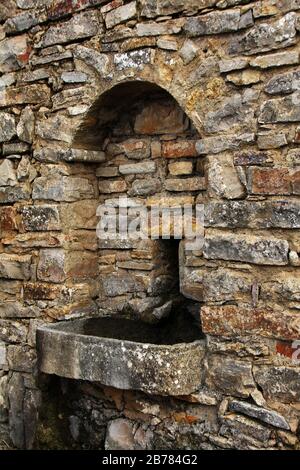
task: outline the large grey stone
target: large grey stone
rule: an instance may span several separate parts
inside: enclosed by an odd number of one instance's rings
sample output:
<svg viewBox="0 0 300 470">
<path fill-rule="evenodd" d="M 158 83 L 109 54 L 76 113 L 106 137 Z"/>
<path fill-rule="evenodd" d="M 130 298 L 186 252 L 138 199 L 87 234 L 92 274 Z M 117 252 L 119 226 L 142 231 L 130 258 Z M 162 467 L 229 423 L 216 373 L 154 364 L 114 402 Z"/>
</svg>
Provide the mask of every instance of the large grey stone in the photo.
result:
<svg viewBox="0 0 300 470">
<path fill-rule="evenodd" d="M 208 192 L 213 197 L 215 196 L 227 199 L 237 199 L 242 198 L 245 194 L 245 189 L 240 180 L 236 169 L 233 164 L 232 155 L 223 155 L 219 158 L 215 157 L 208 157 L 208 167 L 207 171 L 208 185 Z"/>
<path fill-rule="evenodd" d="M 292 71 L 294 72 L 289 72 L 278 75 L 276 75 L 269 80 L 265 86 L 265 91 L 270 94 L 284 93 L 288 93 L 300 90 L 300 71 Z"/>
<path fill-rule="evenodd" d="M 117 8 L 113 9 L 105 15 L 105 23 L 107 28 L 109 29 L 132 18 L 134 18 L 137 14 L 136 1 L 131 1 L 133 2 L 128 3 Z"/>
<path fill-rule="evenodd" d="M 18 70 L 26 65 L 26 59 L 24 60 L 25 55 L 28 51 L 27 36 L 25 35 L 19 35 L 4 40 L 0 42 L 0 71 L 2 73 L 11 71 Z"/>
<path fill-rule="evenodd" d="M 43 37 L 41 41 L 38 46 L 41 47 L 47 47 L 56 44 L 62 44 L 76 40 L 77 41 L 80 39 L 85 38 L 96 35 L 99 29 L 99 24 L 97 16 L 94 12 L 85 12 L 74 16 L 71 19 L 64 23 L 56 25 L 51 25 Z"/>
<path fill-rule="evenodd" d="M 26 184 L 21 184 L 11 187 L 9 186 L 1 188 L 0 186 L 0 204 L 11 203 L 30 199 L 31 194 L 31 190 L 29 186 Z"/>
<path fill-rule="evenodd" d="M 11 254 L 6 254 L 2 253 L 0 259 L 0 275 L 2 278 L 11 279 L 29 280 L 31 273 L 30 269 L 31 261 L 31 255 L 22 255 L 22 256 Z"/>
<path fill-rule="evenodd" d="M 258 119 L 260 123 L 266 123 L 289 122 L 295 122 L 300 121 L 300 91 L 298 91 L 286 97 L 265 101 L 262 106 L 260 114 Z"/>
<path fill-rule="evenodd" d="M 300 371 L 299 367 L 292 367 L 267 365 L 265 366 L 258 366 L 254 368 L 254 376 L 256 381 L 262 389 L 264 395 L 267 399 L 276 400 L 289 404 L 294 402 L 298 402 L 300 397 L 299 380 L 300 382 Z"/>
<path fill-rule="evenodd" d="M 109 59 L 107 55 L 86 47 L 82 46 L 77 46 L 74 50 L 73 55 L 74 53 L 74 58 L 78 59 L 82 61 L 87 65 L 91 67 L 99 73 L 103 77 L 107 76 L 108 72 L 109 63 Z"/>
<path fill-rule="evenodd" d="M 200 339 L 189 342 L 166 344 L 154 344 L 147 341 L 147 334 L 151 339 L 151 332 L 145 333 L 144 338 L 139 325 L 136 333 L 133 322 L 123 320 L 122 327 L 117 334 L 115 327 L 115 321 L 111 322 L 110 319 L 96 319 L 94 320 L 77 320 L 37 329 L 37 344 L 40 368 L 42 372 L 70 378 L 88 380 L 121 389 L 138 389 L 152 394 L 173 395 L 185 395 L 196 391 L 200 384 L 202 365 L 204 354 L 204 343 Z M 147 330 L 152 331 L 150 325 Z"/>
<path fill-rule="evenodd" d="M 48 118 L 47 120 L 37 120 L 35 130 L 36 134 L 44 139 L 49 140 L 53 140 L 62 141 L 70 144 L 72 140 L 72 119 L 66 117 L 62 115 L 57 114 Z"/>
<path fill-rule="evenodd" d="M 4 112 L 0 112 L 0 142 L 10 141 L 12 137 L 16 134 L 15 117 L 12 115 L 8 113 Z"/>
<path fill-rule="evenodd" d="M 213 12 L 197 17 L 188 18 L 184 27 L 185 32 L 190 36 L 194 37 L 204 35 L 218 34 L 238 31 L 239 30 L 253 25 L 253 19 L 251 10 L 243 14 L 238 10 L 228 10 L 223 12 Z"/>
<path fill-rule="evenodd" d="M 151 53 L 151 49 L 141 49 L 133 51 L 121 53 L 116 53 L 114 56 L 114 61 L 115 65 L 118 70 L 123 70 L 128 68 L 139 69 L 143 69 L 145 65 L 151 63 L 151 59 L 152 55 Z"/>
<path fill-rule="evenodd" d="M 239 131 L 243 128 L 246 131 L 252 130 L 254 126 L 254 111 L 253 107 L 244 101 L 242 95 L 238 94 L 234 94 L 222 102 L 220 107 L 215 111 L 211 111 L 206 114 L 204 121 L 204 128 L 207 133 L 211 133 L 225 131 L 233 129 L 237 127 Z"/>
<path fill-rule="evenodd" d="M 35 120 L 34 114 L 31 108 L 27 107 L 22 111 L 19 122 L 17 126 L 17 134 L 20 140 L 21 140 L 28 143 L 32 143 L 33 141 L 34 136 Z"/>
<path fill-rule="evenodd" d="M 200 10 L 214 6 L 219 0 L 173 0 L 169 1 L 161 0 L 140 0 L 141 8 L 141 15 L 150 18 L 152 18 L 159 16 L 169 15 L 185 11 L 194 13 Z"/>
<path fill-rule="evenodd" d="M 209 357 L 206 367 L 206 375 L 205 384 L 210 387 L 216 388 L 223 393 L 243 397 L 248 397 L 255 388 L 255 383 L 252 374 L 252 369 L 250 363 L 236 358 L 217 355 L 214 354 Z"/>
<path fill-rule="evenodd" d="M 276 427 L 288 430 L 291 429 L 285 418 L 275 411 L 259 407 L 251 403 L 243 402 L 237 400 L 233 400 L 229 405 L 229 409 L 238 413 L 241 413 L 245 415 L 250 416 L 273 426 Z"/>
<path fill-rule="evenodd" d="M 275 22 L 271 23 L 261 23 L 255 26 L 239 37 L 233 38 L 229 46 L 229 53 L 233 55 L 243 54 L 250 55 L 274 50 L 288 46 L 296 42 L 296 14 L 293 12 L 287 14 Z"/>
<path fill-rule="evenodd" d="M 155 172 L 156 168 L 156 166 L 155 162 L 147 162 L 123 164 L 119 166 L 119 171 L 120 173 L 125 175 L 130 174 L 144 174 L 151 173 Z"/>
<path fill-rule="evenodd" d="M 28 12 L 23 12 L 9 19 L 5 22 L 4 27 L 5 32 L 9 34 L 22 32 L 27 30 L 46 20 L 46 15 L 38 12 L 39 11 L 30 11 Z"/>
<path fill-rule="evenodd" d="M 222 152 L 226 150 L 232 150 L 237 149 L 243 144 L 253 143 L 255 140 L 255 133 L 245 133 L 247 134 L 229 135 L 220 135 L 216 137 L 207 137 L 203 138 L 196 143 L 196 149 L 199 155 L 203 155 L 211 153 L 216 154 Z"/>
<path fill-rule="evenodd" d="M 32 197 L 36 200 L 49 200 L 70 202 L 85 199 L 92 199 L 95 195 L 96 188 L 94 186 L 88 178 L 63 176 L 59 178 L 56 176 L 51 176 L 47 177 L 39 177 L 34 180 Z"/>
<path fill-rule="evenodd" d="M 255 264 L 276 265 L 284 265 L 288 264 L 288 255 L 289 245 L 287 241 L 271 237 L 266 237 L 239 235 L 231 235 L 226 234 L 222 235 L 208 235 L 205 237 L 203 253 L 206 259 L 219 259 L 253 263 Z"/>
<path fill-rule="evenodd" d="M 295 229 L 300 228 L 300 203 L 284 200 L 282 201 L 270 201 L 266 202 L 244 201 L 211 202 L 205 205 L 205 225 L 209 227 L 248 228 L 272 228 Z"/>
<path fill-rule="evenodd" d="M 20 208 L 20 212 L 22 221 L 22 228 L 27 231 L 31 232 L 35 232 L 55 230 L 60 230 L 61 228 L 59 211 L 56 205 L 39 205 L 35 206 L 25 206 Z"/>
<path fill-rule="evenodd" d="M 10 160 L 6 159 L 0 163 L 0 186 L 14 186 L 17 184 L 16 173 L 13 163 Z"/>
</svg>

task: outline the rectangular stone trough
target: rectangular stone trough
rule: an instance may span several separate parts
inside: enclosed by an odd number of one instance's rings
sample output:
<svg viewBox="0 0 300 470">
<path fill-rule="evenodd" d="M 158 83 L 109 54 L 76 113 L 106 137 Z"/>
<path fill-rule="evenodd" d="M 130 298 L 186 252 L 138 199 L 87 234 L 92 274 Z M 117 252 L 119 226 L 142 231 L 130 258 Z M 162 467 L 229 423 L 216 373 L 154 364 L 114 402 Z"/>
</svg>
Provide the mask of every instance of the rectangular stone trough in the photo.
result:
<svg viewBox="0 0 300 470">
<path fill-rule="evenodd" d="M 204 340 L 183 335 L 179 339 L 173 336 L 166 341 L 167 344 L 162 344 L 162 338 L 159 334 L 159 327 L 129 320 L 110 318 L 99 318 L 97 319 L 81 319 L 57 323 L 53 325 L 40 327 L 37 331 L 37 340 L 39 367 L 42 372 L 72 379 L 78 379 L 96 382 L 121 389 L 132 389 L 141 390 L 147 393 L 165 395 L 187 395 L 199 389 L 204 351 Z"/>
</svg>

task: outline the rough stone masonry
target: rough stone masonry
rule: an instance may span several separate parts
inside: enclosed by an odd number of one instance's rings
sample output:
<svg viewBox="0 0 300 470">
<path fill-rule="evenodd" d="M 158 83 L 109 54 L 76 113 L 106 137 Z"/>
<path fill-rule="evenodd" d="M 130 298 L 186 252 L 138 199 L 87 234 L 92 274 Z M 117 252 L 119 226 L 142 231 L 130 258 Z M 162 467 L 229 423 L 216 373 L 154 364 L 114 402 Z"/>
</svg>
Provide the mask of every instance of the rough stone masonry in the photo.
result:
<svg viewBox="0 0 300 470">
<path fill-rule="evenodd" d="M 2 0 L 0 6 L 0 151 L 0 445 L 18 448 L 195 449 L 299 449 L 300 423 L 300 75 L 299 63 L 300 0 L 64 0 Z M 175 276 L 180 276 L 180 293 L 200 319 L 206 342 L 198 389 L 192 394 L 174 398 L 103 386 L 99 384 L 40 375 L 37 362 L 35 332 L 38 325 L 81 317 L 121 316 L 153 323 L 169 312 L 178 295 Z M 205 203 L 205 241 L 203 250 L 185 255 L 183 239 L 179 245 L 179 270 L 174 264 L 174 253 L 162 239 L 123 243 L 113 240 L 103 243 L 96 238 L 96 207 L 105 201 L 112 203 L 123 194 L 147 206 Z"/>
</svg>

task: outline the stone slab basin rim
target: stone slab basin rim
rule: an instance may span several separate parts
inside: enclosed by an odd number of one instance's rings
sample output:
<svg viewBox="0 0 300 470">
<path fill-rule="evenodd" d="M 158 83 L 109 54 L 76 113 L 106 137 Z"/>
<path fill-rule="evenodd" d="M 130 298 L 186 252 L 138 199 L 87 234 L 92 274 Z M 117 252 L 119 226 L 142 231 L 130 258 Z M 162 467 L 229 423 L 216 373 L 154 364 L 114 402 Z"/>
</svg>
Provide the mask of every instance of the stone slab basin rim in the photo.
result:
<svg viewBox="0 0 300 470">
<path fill-rule="evenodd" d="M 125 339 L 117 339 L 113 337 L 101 337 L 101 331 L 96 335 L 84 333 L 86 322 L 91 321 L 91 319 L 82 319 L 61 322 L 37 328 L 37 344 L 39 367 L 42 372 L 72 379 L 78 379 L 96 382 L 121 389 L 132 389 L 141 390 L 147 393 L 166 395 L 187 395 L 199 389 L 204 353 L 204 340 L 200 339 L 173 344 L 155 344 L 144 342 L 137 342 Z M 100 319 L 93 319 L 96 323 Z"/>
</svg>

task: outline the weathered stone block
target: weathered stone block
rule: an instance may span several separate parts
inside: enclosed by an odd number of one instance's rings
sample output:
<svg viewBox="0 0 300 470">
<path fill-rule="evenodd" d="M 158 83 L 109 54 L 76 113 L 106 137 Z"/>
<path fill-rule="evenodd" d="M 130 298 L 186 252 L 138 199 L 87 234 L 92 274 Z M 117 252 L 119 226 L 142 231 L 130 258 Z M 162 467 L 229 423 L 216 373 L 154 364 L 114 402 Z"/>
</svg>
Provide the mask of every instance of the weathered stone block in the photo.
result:
<svg viewBox="0 0 300 470">
<path fill-rule="evenodd" d="M 245 86 L 254 84 L 259 83 L 262 79 L 261 73 L 259 71 L 255 70 L 247 70 L 249 69 L 238 72 L 240 71 L 229 73 L 226 77 L 227 81 L 232 83 L 237 86 Z"/>
<path fill-rule="evenodd" d="M 65 255 L 64 250 L 60 249 L 44 249 L 40 251 L 40 256 L 37 268 L 37 276 L 38 280 L 43 281 L 58 283 L 64 282 L 66 278 L 65 265 Z"/>
<path fill-rule="evenodd" d="M 32 143 L 33 141 L 34 134 L 35 120 L 34 114 L 31 108 L 27 107 L 22 111 L 19 122 L 17 126 L 17 134 L 20 140 L 21 140 L 28 143 Z"/>
<path fill-rule="evenodd" d="M 254 202 L 254 201 L 211 202 L 205 205 L 205 225 L 209 227 L 248 228 L 276 228 L 295 229 L 300 228 L 300 204 L 296 202 L 291 202 L 287 201 Z"/>
<path fill-rule="evenodd" d="M 165 158 L 173 158 L 190 157 L 194 157 L 198 155 L 198 154 L 196 150 L 196 141 L 192 141 L 163 142 L 162 145 L 162 156 Z"/>
<path fill-rule="evenodd" d="M 250 61 L 250 65 L 253 67 L 257 67 L 262 69 L 266 69 L 272 67 L 277 67 L 287 65 L 293 65 L 299 63 L 299 55 L 298 51 L 286 51 L 262 56 L 261 55 Z"/>
<path fill-rule="evenodd" d="M 273 365 L 268 366 L 254 366 L 254 375 L 255 379 L 261 388 L 266 399 L 277 400 L 286 403 L 298 402 L 300 398 L 299 382 L 300 378 L 300 371 L 299 367 L 271 366 Z"/>
<path fill-rule="evenodd" d="M 300 71 L 292 71 L 294 72 L 289 72 L 277 75 L 270 79 L 265 86 L 265 91 L 270 94 L 291 93 L 291 92 L 300 90 Z"/>
<path fill-rule="evenodd" d="M 229 337 L 241 336 L 246 334 L 263 336 L 273 338 L 295 339 L 299 337 L 300 324 L 299 315 L 288 311 L 279 310 L 274 310 L 270 308 L 257 308 L 239 307 L 232 305 L 220 306 L 222 307 L 205 306 L 201 308 L 201 318 L 203 331 L 208 334 Z"/>
<path fill-rule="evenodd" d="M 9 38 L 1 41 L 0 46 L 0 73 L 8 72 L 18 70 L 26 65 L 28 61 L 29 57 L 29 48 L 27 42 L 27 35 L 20 35 L 18 36 Z"/>
<path fill-rule="evenodd" d="M 179 51 L 179 54 L 183 61 L 185 65 L 189 64 L 196 56 L 198 51 L 198 48 L 194 42 L 188 39 L 187 39 Z"/>
<path fill-rule="evenodd" d="M 285 133 L 277 132 L 260 132 L 262 133 L 258 133 L 257 140 L 257 145 L 259 149 L 270 149 L 279 148 L 284 146 L 288 144 L 287 140 L 286 135 Z"/>
<path fill-rule="evenodd" d="M 105 23 L 107 28 L 109 29 L 132 18 L 136 17 L 137 13 L 136 5 L 136 1 L 132 1 L 132 2 L 114 9 L 108 12 L 105 16 Z"/>
<path fill-rule="evenodd" d="M 172 102 L 166 102 L 156 103 L 150 103 L 143 108 L 136 118 L 134 129 L 137 134 L 150 134 L 148 135 L 169 133 L 172 134 L 179 134 L 184 132 L 187 128 L 188 124 L 188 120 L 183 111 L 176 105 Z"/>
<path fill-rule="evenodd" d="M 20 184 L 17 186 L 0 188 L 0 203 L 3 204 L 7 204 L 30 199 L 31 193 L 31 188 L 26 184 Z"/>
<path fill-rule="evenodd" d="M 170 178 L 165 180 L 165 184 L 164 185 L 166 190 L 169 191 L 179 192 L 184 191 L 188 192 L 189 191 L 204 191 L 206 188 L 206 179 L 203 177 L 192 177 L 190 178 Z"/>
<path fill-rule="evenodd" d="M 21 256 L 17 255 L 1 253 L 0 258 L 0 276 L 7 279 L 12 279 L 29 280 L 31 273 L 30 269 L 31 261 L 31 255 L 25 255 Z"/>
<path fill-rule="evenodd" d="M 88 79 L 88 75 L 83 72 L 78 71 L 75 71 L 71 72 L 63 72 L 61 76 L 63 82 L 72 84 L 77 83 L 83 83 L 87 81 Z"/>
<path fill-rule="evenodd" d="M 105 443 L 105 450 L 135 450 L 134 436 L 135 432 L 134 430 L 134 423 L 128 420 L 120 418 L 112 421 L 108 424 Z"/>
<path fill-rule="evenodd" d="M 35 179 L 33 186 L 33 192 L 32 196 L 34 200 L 49 200 L 70 202 L 83 199 L 93 199 L 96 194 L 96 189 L 94 184 L 86 178 L 78 177 L 73 177 L 63 176 L 59 178 L 55 176 L 48 177 L 40 177 Z"/>
<path fill-rule="evenodd" d="M 148 179 L 143 179 L 135 180 L 132 184 L 132 186 L 129 192 L 130 196 L 148 196 L 152 195 L 161 190 L 161 182 L 156 178 L 146 178 Z"/>
<path fill-rule="evenodd" d="M 207 137 L 197 141 L 196 145 L 196 149 L 199 155 L 203 155 L 211 153 L 216 154 L 222 152 L 226 150 L 232 150 L 237 149 L 243 144 L 249 144 L 255 142 L 255 134 L 251 133 L 245 133 L 247 134 L 221 136 L 213 137 Z"/>
<path fill-rule="evenodd" d="M 109 59 L 106 54 L 101 53 L 92 49 L 82 46 L 77 46 L 74 50 L 74 58 L 78 59 L 85 63 L 88 66 L 95 70 L 103 77 L 107 76 L 108 72 L 109 63 Z"/>
<path fill-rule="evenodd" d="M 236 169 L 233 164 L 232 155 L 223 155 L 218 158 L 216 157 L 208 157 L 208 166 L 207 170 L 208 186 L 208 192 L 211 197 L 215 197 L 215 196 L 228 199 L 236 199 L 243 198 L 246 192 L 244 187 L 241 182 Z"/>
<path fill-rule="evenodd" d="M 0 318 L 35 318 L 40 316 L 40 312 L 38 308 L 33 306 L 29 307 L 24 306 L 19 302 L 15 300 L 5 300 L 4 302 L 0 301 Z"/>
<path fill-rule="evenodd" d="M 229 10 L 222 12 L 212 12 L 202 16 L 187 19 L 184 29 L 187 34 L 193 37 L 198 36 L 233 32 L 253 25 L 253 19 L 251 10 L 241 15 L 240 10 Z"/>
<path fill-rule="evenodd" d="M 44 205 L 39 205 L 37 206 L 27 206 L 20 208 L 20 212 L 22 221 L 22 226 L 25 231 L 34 232 L 56 230 L 60 230 L 61 228 L 60 217 L 58 209 L 58 206 Z"/>
<path fill-rule="evenodd" d="M 190 161 L 181 161 L 177 162 L 169 163 L 168 168 L 169 172 L 172 176 L 187 175 L 191 174 L 193 171 L 193 163 Z"/>
<path fill-rule="evenodd" d="M 229 72 L 246 68 L 248 66 L 249 62 L 248 58 L 244 58 L 240 57 L 239 58 L 225 59 L 219 62 L 219 65 L 220 73 L 225 73 Z"/>
<path fill-rule="evenodd" d="M 50 27 L 43 37 L 41 41 L 38 45 L 38 47 L 47 47 L 56 44 L 62 44 L 67 43 L 72 41 L 89 37 L 96 35 L 98 31 L 99 25 L 98 19 L 96 14 L 92 11 L 93 12 L 86 12 L 76 15 L 66 22 L 61 24 L 55 25 L 51 25 Z"/>
<path fill-rule="evenodd" d="M 263 168 L 252 168 L 250 172 L 250 186 L 252 194 L 287 195 L 291 194 L 291 190 L 289 170 L 286 168 L 280 169 L 282 168 L 261 169 Z"/>
<path fill-rule="evenodd" d="M 95 229 L 98 222 L 98 218 L 96 215 L 97 208 L 100 203 L 96 200 L 91 200 L 87 200 L 79 201 L 69 204 L 64 204 L 60 207 L 61 213 L 61 218 L 64 225 L 69 228 L 74 229 Z"/>
<path fill-rule="evenodd" d="M 99 272 L 99 260 L 97 254 L 85 251 L 76 251 L 68 253 L 66 260 L 66 272 L 67 278 L 72 280 L 76 282 L 84 280 L 89 280 L 94 279 L 98 276 Z"/>
<path fill-rule="evenodd" d="M 142 7 L 141 12 L 142 15 L 148 18 L 152 18 L 157 16 L 161 16 L 174 14 L 183 11 L 193 12 L 214 6 L 217 2 L 217 0 L 174 0 L 166 2 L 163 0 L 141 0 L 140 2 Z"/>
<path fill-rule="evenodd" d="M 141 292 L 145 291 L 145 287 L 142 282 L 138 278 L 138 277 L 132 274 L 126 272 L 122 273 L 114 273 L 107 276 L 101 280 L 103 294 L 109 297 L 114 297 L 128 293 L 132 293 Z"/>
<path fill-rule="evenodd" d="M 127 186 L 126 181 L 122 180 L 116 180 L 112 181 L 100 181 L 99 185 L 99 189 L 100 193 L 106 193 L 104 194 L 114 193 L 118 193 L 125 192 L 127 188 Z"/>
<path fill-rule="evenodd" d="M 267 237 L 235 235 L 207 235 L 205 238 L 203 253 L 205 258 L 210 259 L 221 259 L 252 263 L 256 264 L 277 265 L 284 265 L 288 264 L 288 253 L 289 245 L 287 241 L 272 237 L 267 238 Z"/>
<path fill-rule="evenodd" d="M 152 173 L 156 171 L 156 164 L 153 162 L 141 162 L 143 163 L 127 164 L 123 164 L 119 166 L 119 172 L 124 175 L 131 174 L 143 174 Z"/>
<path fill-rule="evenodd" d="M 11 139 L 16 133 L 15 119 L 14 116 L 8 113 L 1 112 L 0 115 L 0 142 L 3 142 L 11 140 Z"/>
<path fill-rule="evenodd" d="M 182 27 L 182 21 L 178 20 L 172 20 L 161 23 L 157 23 L 153 22 L 147 23 L 141 23 L 137 24 L 136 28 L 136 32 L 137 36 L 141 37 L 148 36 L 155 36 L 166 35 L 177 34 L 181 31 Z"/>
<path fill-rule="evenodd" d="M 146 64 L 150 64 L 152 58 L 151 49 L 142 49 L 123 53 L 116 53 L 114 56 L 114 63 L 117 69 L 118 70 L 122 70 L 126 69 L 131 68 L 139 70 L 143 69 Z"/>
<path fill-rule="evenodd" d="M 289 13 L 275 22 L 270 24 L 266 23 L 262 23 L 255 26 L 239 37 L 232 39 L 229 49 L 229 53 L 233 55 L 243 54 L 250 55 L 282 48 L 290 45 L 296 42 L 296 13 Z"/>
<path fill-rule="evenodd" d="M 300 91 L 292 93 L 293 94 L 283 98 L 273 99 L 265 102 L 262 106 L 260 114 L 258 119 L 260 123 L 264 124 L 265 123 L 290 122 L 295 122 L 300 121 Z"/>
<path fill-rule="evenodd" d="M 243 414 L 249 416 L 276 427 L 289 430 L 290 427 L 285 418 L 275 411 L 259 407 L 250 403 L 233 400 L 229 405 L 229 409 L 232 411 Z"/>
<path fill-rule="evenodd" d="M 0 92 L 0 107 L 4 107 L 17 105 L 24 104 L 37 104 L 42 103 L 46 104 L 50 98 L 50 89 L 45 85 L 38 85 L 35 84 L 22 87 L 11 87 L 7 88 L 4 92 Z"/>
<path fill-rule="evenodd" d="M 256 387 L 252 374 L 252 368 L 251 363 L 230 357 L 215 355 L 211 355 L 208 359 L 206 370 L 205 384 L 210 387 L 216 388 L 224 393 L 240 397 L 248 397 Z"/>
<path fill-rule="evenodd" d="M 6 159 L 6 160 L 1 161 L 0 166 L 0 186 L 15 186 L 17 183 L 16 172 L 14 168 L 14 166 L 11 160 Z"/>
<path fill-rule="evenodd" d="M 7 34 L 22 32 L 27 30 L 46 20 L 46 15 L 37 11 L 29 11 L 20 13 L 12 18 L 10 18 L 6 21 L 4 25 L 4 29 Z"/>
<path fill-rule="evenodd" d="M 31 348 L 26 345 L 9 345 L 7 348 L 7 355 L 8 365 L 11 370 L 15 371 L 28 373 L 32 373 L 35 366 L 36 360 L 36 352 Z"/>
<path fill-rule="evenodd" d="M 113 155 L 113 156 L 124 153 L 130 159 L 138 160 L 141 159 L 147 159 L 150 155 L 150 142 L 145 139 L 129 139 L 120 143 L 110 143 L 106 150 L 108 155 Z"/>
<path fill-rule="evenodd" d="M 252 105 L 246 102 L 245 98 L 240 94 L 235 94 L 229 98 L 225 98 L 218 109 L 215 111 L 209 111 L 205 117 L 204 122 L 204 128 L 206 132 L 210 133 L 230 130 L 237 127 L 239 131 L 244 128 L 244 130 L 252 130 L 254 123 L 254 110 Z"/>
</svg>

